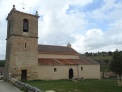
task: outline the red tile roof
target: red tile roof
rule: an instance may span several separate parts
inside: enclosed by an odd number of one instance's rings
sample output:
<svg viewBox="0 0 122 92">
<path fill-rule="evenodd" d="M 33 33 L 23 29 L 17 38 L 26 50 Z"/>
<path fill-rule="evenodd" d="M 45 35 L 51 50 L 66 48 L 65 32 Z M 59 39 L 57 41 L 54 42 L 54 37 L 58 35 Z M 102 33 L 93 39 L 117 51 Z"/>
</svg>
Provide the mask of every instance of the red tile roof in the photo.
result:
<svg viewBox="0 0 122 92">
<path fill-rule="evenodd" d="M 38 61 L 39 64 L 42 65 L 66 65 L 73 64 L 73 63 L 67 60 L 63 59 L 59 59 L 47 58 L 49 59 L 45 58 L 39 58 Z"/>
<path fill-rule="evenodd" d="M 52 54 L 67 55 L 75 55 L 79 56 L 79 59 L 63 59 L 49 58 L 38 58 L 38 63 L 41 65 L 72 65 L 75 64 L 73 65 L 84 64 L 88 64 L 86 65 L 91 64 L 99 64 L 95 62 L 95 61 L 83 56 L 70 47 L 64 46 L 59 46 L 45 45 L 38 45 L 38 53 L 41 54 Z"/>
<path fill-rule="evenodd" d="M 38 45 L 38 53 L 42 54 L 40 53 L 47 54 L 57 54 L 70 55 L 78 55 L 78 52 L 71 48 L 72 47 L 63 46 L 59 46 L 45 45 Z"/>
<path fill-rule="evenodd" d="M 38 61 L 39 65 L 75 65 L 88 64 L 86 65 L 90 64 L 92 64 L 84 60 L 78 59 L 61 59 L 47 58 L 38 58 Z"/>
</svg>

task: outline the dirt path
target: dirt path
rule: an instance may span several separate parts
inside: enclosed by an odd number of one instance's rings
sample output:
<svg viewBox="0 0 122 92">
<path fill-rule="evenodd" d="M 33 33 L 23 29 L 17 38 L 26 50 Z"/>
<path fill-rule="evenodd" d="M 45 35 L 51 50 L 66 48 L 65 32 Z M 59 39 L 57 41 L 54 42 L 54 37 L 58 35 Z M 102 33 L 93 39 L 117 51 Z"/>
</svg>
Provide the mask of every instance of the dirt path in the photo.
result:
<svg viewBox="0 0 122 92">
<path fill-rule="evenodd" d="M 11 84 L 8 83 L 3 81 L 4 80 L 0 80 L 0 92 L 24 92 L 22 91 Z"/>
</svg>

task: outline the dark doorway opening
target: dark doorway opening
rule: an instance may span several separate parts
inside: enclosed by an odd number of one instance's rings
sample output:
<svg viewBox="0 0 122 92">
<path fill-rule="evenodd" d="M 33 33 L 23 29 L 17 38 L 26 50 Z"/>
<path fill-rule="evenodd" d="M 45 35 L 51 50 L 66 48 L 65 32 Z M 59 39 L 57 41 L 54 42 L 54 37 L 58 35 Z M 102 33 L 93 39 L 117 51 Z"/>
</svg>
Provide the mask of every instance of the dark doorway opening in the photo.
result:
<svg viewBox="0 0 122 92">
<path fill-rule="evenodd" d="M 73 69 L 69 69 L 69 79 L 72 79 L 73 77 Z"/>
<path fill-rule="evenodd" d="M 21 70 L 21 81 L 27 81 L 27 70 Z"/>
</svg>

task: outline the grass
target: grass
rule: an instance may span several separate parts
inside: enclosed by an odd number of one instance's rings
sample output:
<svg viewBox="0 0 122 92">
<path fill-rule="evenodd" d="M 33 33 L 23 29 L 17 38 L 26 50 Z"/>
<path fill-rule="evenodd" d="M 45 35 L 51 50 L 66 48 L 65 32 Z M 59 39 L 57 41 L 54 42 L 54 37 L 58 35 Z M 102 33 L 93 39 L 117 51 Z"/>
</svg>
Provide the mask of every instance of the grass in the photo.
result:
<svg viewBox="0 0 122 92">
<path fill-rule="evenodd" d="M 122 92 L 122 87 L 118 87 L 117 84 L 117 80 L 112 80 L 108 79 L 104 80 L 103 79 L 99 80 L 87 80 L 79 81 L 75 82 L 71 80 L 60 80 L 40 81 L 42 80 L 34 81 L 29 81 L 25 82 L 27 83 L 34 86 L 39 88 L 43 91 L 49 90 L 53 90 L 57 92 Z"/>
</svg>

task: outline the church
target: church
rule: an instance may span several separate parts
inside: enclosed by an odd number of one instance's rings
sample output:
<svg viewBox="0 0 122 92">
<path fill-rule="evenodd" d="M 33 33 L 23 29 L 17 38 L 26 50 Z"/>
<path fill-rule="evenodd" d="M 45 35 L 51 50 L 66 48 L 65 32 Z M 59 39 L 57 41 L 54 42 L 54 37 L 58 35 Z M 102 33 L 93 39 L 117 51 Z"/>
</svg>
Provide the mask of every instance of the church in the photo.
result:
<svg viewBox="0 0 122 92">
<path fill-rule="evenodd" d="M 18 80 L 24 81 L 29 80 L 50 80 L 69 79 L 75 78 L 94 79 L 100 79 L 100 65 L 96 62 L 90 59 L 83 56 L 73 49 L 69 43 L 65 46 L 47 45 L 38 44 L 38 18 L 39 18 L 37 10 L 35 15 L 26 13 L 16 10 L 15 5 L 13 5 L 13 7 L 8 15 L 6 19 L 7 21 L 7 29 L 6 48 L 6 57 L 5 68 L 6 66 L 5 75 L 5 79 L 9 79 L 10 77 L 14 78 Z"/>
</svg>

